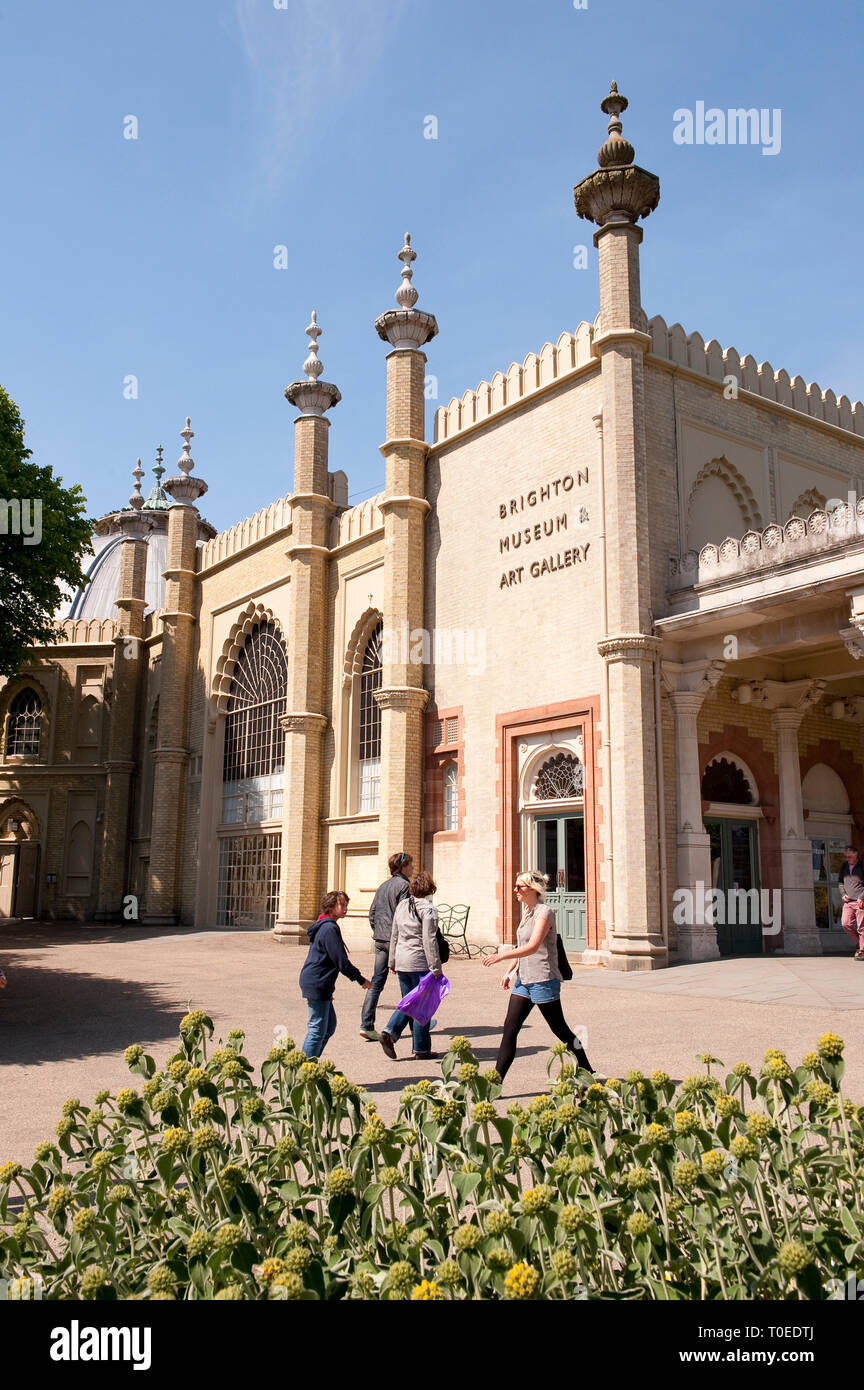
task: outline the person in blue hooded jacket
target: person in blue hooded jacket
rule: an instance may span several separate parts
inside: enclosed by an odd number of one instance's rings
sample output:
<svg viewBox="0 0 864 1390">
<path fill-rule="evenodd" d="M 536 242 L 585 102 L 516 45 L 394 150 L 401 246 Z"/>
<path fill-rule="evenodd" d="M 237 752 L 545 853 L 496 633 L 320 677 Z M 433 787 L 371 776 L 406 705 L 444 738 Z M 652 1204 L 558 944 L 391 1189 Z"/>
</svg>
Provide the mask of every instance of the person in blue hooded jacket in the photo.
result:
<svg viewBox="0 0 864 1390">
<path fill-rule="evenodd" d="M 322 901 L 322 911 L 315 923 L 307 929 L 310 947 L 299 977 L 301 992 L 308 1005 L 307 1033 L 301 1048 L 308 1058 L 319 1058 L 336 1029 L 337 1021 L 333 1000 L 336 979 L 339 973 L 369 989 L 371 984 L 349 959 L 338 923 L 347 911 L 349 898 L 343 891 L 334 891 L 326 893 Z"/>
</svg>

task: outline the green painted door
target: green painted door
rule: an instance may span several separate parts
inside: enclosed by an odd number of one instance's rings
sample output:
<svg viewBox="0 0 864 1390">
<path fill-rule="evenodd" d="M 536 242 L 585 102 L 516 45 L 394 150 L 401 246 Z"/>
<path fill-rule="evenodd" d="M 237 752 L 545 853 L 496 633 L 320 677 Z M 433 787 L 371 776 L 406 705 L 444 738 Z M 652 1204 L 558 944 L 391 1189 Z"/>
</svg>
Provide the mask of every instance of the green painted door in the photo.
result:
<svg viewBox="0 0 864 1390">
<path fill-rule="evenodd" d="M 723 819 L 705 821 L 705 828 L 710 838 L 712 873 L 712 887 L 723 892 L 722 917 L 718 913 L 717 936 L 720 955 L 762 954 L 762 926 L 757 894 L 760 889 L 757 828 L 755 821 Z M 732 897 L 733 890 L 740 896 Z M 751 894 L 746 900 L 744 894 Z"/>
<path fill-rule="evenodd" d="M 580 812 L 566 815 L 538 817 L 535 822 L 535 861 L 539 870 L 549 876 L 549 885 L 545 900 L 555 914 L 557 927 L 567 951 L 582 952 L 587 947 L 586 926 L 585 856 L 584 843 L 584 817 Z"/>
</svg>

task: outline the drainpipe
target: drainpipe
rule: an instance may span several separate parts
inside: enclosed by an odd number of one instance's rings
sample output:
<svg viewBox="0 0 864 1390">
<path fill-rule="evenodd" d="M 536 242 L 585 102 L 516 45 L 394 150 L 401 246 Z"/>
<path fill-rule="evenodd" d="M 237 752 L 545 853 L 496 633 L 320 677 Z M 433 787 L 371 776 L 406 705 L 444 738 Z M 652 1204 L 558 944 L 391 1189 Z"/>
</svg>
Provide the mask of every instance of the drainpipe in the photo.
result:
<svg viewBox="0 0 864 1390">
<path fill-rule="evenodd" d="M 604 768 L 607 814 L 605 829 L 607 852 L 604 861 L 604 871 L 605 901 L 607 905 L 607 944 L 611 934 L 614 918 L 614 863 L 612 817 L 612 774 L 609 675 L 609 664 L 604 658 L 601 688 L 601 718 L 603 734 L 602 748 L 604 755 Z M 600 533 L 597 539 L 601 550 L 600 578 L 601 582 L 601 638 L 609 637 L 608 620 L 607 559 L 605 516 L 605 466 L 602 404 L 592 418 L 597 432 L 600 509 Z"/>
<path fill-rule="evenodd" d="M 665 818 L 665 789 L 662 734 L 661 671 L 661 655 L 658 651 L 654 665 L 655 729 L 655 738 L 657 770 L 658 816 L 658 842 L 661 916 L 662 922 L 662 934 L 668 951 L 668 933 L 669 929 L 668 908 L 667 846 Z"/>
</svg>

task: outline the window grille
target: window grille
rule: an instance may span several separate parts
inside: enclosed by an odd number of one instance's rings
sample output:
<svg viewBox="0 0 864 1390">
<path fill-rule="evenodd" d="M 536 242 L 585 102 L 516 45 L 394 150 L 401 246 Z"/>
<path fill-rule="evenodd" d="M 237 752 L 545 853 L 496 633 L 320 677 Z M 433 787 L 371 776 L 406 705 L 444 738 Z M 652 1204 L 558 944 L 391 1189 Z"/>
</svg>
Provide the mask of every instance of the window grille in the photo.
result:
<svg viewBox="0 0 864 1390">
<path fill-rule="evenodd" d="M 382 646 L 383 624 L 379 623 L 368 640 L 363 660 L 360 679 L 359 762 L 359 808 L 360 812 L 379 810 L 380 804 L 381 711 L 374 697 L 375 692 L 382 687 Z"/>
<path fill-rule="evenodd" d="M 444 777 L 444 830 L 458 830 L 458 770 L 455 763 L 450 763 L 445 770 Z"/>
<path fill-rule="evenodd" d="M 584 771 L 583 764 L 571 754 L 560 753 L 548 759 L 541 768 L 534 783 L 534 796 L 536 800 L 562 799 L 582 796 L 584 791 Z"/>
<path fill-rule="evenodd" d="M 226 926 L 272 928 L 277 917 L 281 852 L 281 836 L 277 834 L 255 834 L 221 839 L 219 843 L 219 859 L 217 881 L 217 925 Z"/>
<path fill-rule="evenodd" d="M 432 726 L 432 741 L 433 747 L 437 747 L 443 744 L 444 740 L 444 725 L 442 720 L 436 720 Z"/>
<path fill-rule="evenodd" d="M 447 743 L 452 744 L 458 742 L 458 717 L 451 717 L 446 720 L 447 730 Z"/>
<path fill-rule="evenodd" d="M 10 756 L 26 755 L 31 756 L 39 755 L 42 709 L 42 702 L 34 689 L 25 686 L 14 698 L 9 707 L 6 754 Z"/>
<path fill-rule="evenodd" d="M 279 719 L 285 712 L 287 694 L 287 656 L 284 644 L 273 624 L 263 624 L 248 635 L 236 664 L 228 699 L 223 764 L 223 823 L 255 823 L 281 816 L 284 773 L 285 732 Z"/>
</svg>

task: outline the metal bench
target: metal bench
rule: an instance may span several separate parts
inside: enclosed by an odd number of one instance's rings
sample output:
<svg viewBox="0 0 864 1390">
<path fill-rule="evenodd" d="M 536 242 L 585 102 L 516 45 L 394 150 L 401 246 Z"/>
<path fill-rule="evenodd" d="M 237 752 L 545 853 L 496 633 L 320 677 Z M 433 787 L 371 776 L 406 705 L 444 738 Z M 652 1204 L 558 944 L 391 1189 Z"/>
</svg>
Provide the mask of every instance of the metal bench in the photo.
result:
<svg viewBox="0 0 864 1390">
<path fill-rule="evenodd" d="M 451 905 L 442 903 L 438 905 L 438 921 L 440 930 L 450 946 L 452 954 L 469 958 L 482 956 L 494 948 L 470 943 L 467 937 L 467 925 L 470 909 L 469 905 L 459 904 Z"/>
</svg>

